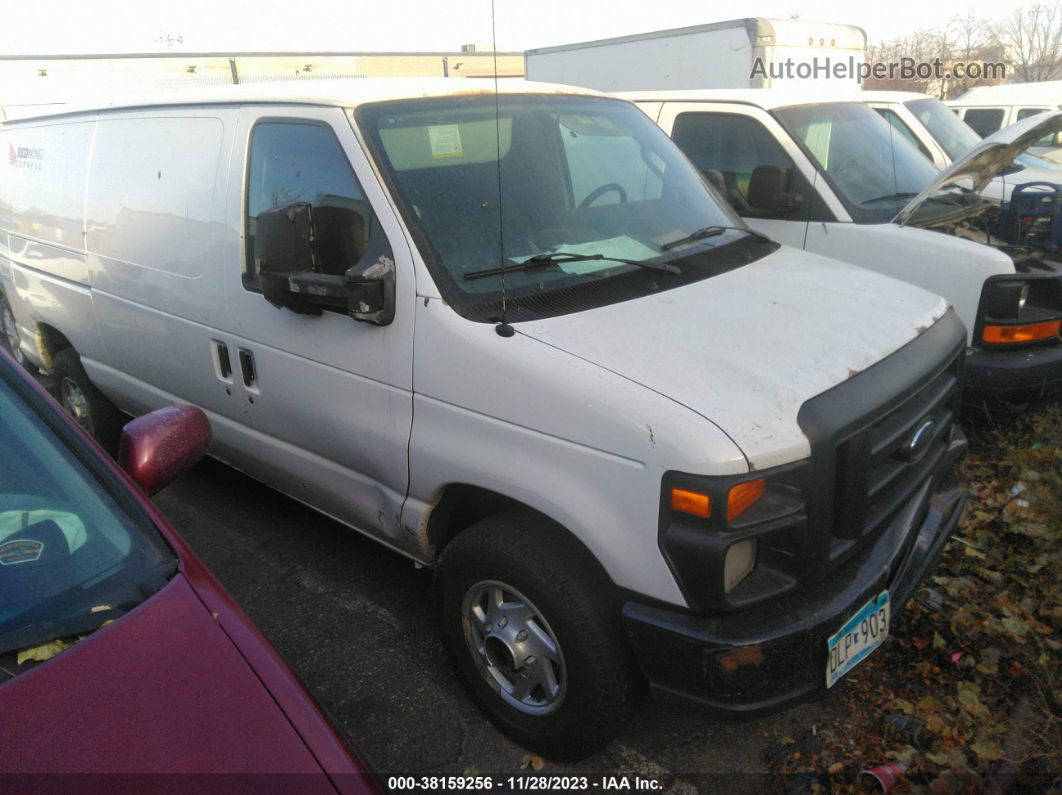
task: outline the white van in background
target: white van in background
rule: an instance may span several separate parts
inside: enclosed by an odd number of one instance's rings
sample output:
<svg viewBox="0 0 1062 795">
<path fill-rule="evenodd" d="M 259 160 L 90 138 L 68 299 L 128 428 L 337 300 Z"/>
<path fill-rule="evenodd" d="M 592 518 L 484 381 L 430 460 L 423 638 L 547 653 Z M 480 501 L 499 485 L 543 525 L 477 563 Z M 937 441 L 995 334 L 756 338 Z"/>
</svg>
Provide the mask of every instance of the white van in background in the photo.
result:
<svg viewBox="0 0 1062 795">
<path fill-rule="evenodd" d="M 940 100 L 918 92 L 876 91 L 862 91 L 858 97 L 871 107 L 914 145 L 941 170 L 964 157 L 983 139 Z M 1015 186 L 1035 182 L 1056 184 L 1062 182 L 1062 165 L 1025 152 L 1017 156 L 1016 160 L 988 183 L 982 191 L 983 197 L 998 202 L 1006 200 Z"/>
<path fill-rule="evenodd" d="M 607 743 L 631 707 L 643 675 L 660 691 L 730 715 L 771 711 L 822 693 L 886 638 L 890 619 L 931 567 L 960 514 L 966 493 L 952 471 L 966 444 L 956 423 L 966 331 L 942 298 L 915 286 L 770 241 L 753 232 L 710 190 L 668 137 L 631 103 L 583 90 L 505 80 L 500 92 L 470 92 L 454 80 L 365 80 L 232 87 L 5 124 L 0 145 L 13 155 L 0 166 L 0 287 L 16 322 L 13 345 L 56 377 L 66 410 L 106 442 L 118 408 L 136 414 L 178 401 L 197 404 L 211 416 L 215 456 L 436 571 L 437 608 L 444 644 L 473 697 L 497 725 L 521 743 L 556 758 L 580 758 Z M 875 628 L 852 642 L 844 627 L 863 622 Z"/>
<path fill-rule="evenodd" d="M 671 136 L 701 172 L 752 227 L 785 244 L 867 267 L 941 294 L 951 302 L 970 331 L 965 385 L 976 396 L 1016 404 L 1062 387 L 1062 278 L 1038 256 L 1030 258 L 994 237 L 996 222 L 984 217 L 999 208 L 978 194 L 1034 140 L 1062 128 L 1062 112 L 1027 121 L 986 140 L 942 172 L 859 98 L 825 102 L 814 91 L 741 90 L 628 92 L 620 96 L 633 100 Z"/>
<path fill-rule="evenodd" d="M 1062 110 L 1062 81 L 1045 81 L 1037 83 L 1020 83 L 974 87 L 955 99 L 944 103 L 950 108 L 980 136 L 986 137 L 1010 125 L 1041 113 Z M 1056 162 L 1062 162 L 1062 134 L 1056 133 L 1036 142 L 1029 150 L 1034 154 Z"/>
</svg>

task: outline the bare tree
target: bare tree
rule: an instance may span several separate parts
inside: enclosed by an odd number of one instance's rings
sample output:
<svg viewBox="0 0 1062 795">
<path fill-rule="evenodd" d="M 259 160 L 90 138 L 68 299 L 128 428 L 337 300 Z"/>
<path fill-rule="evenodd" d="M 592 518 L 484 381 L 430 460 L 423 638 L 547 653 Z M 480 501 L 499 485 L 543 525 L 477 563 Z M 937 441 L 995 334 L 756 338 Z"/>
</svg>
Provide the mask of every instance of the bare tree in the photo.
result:
<svg viewBox="0 0 1062 795">
<path fill-rule="evenodd" d="M 949 66 L 956 61 L 960 61 L 967 65 L 976 62 L 1001 62 L 1005 60 L 1004 47 L 997 41 L 993 26 L 984 20 L 978 18 L 973 11 L 969 11 L 963 16 L 956 16 L 949 22 L 948 29 L 951 42 L 951 49 L 947 62 Z M 946 80 L 943 86 L 943 98 L 959 96 L 975 86 L 999 83 L 999 77 L 985 78 L 971 78 L 965 75 L 960 78 L 952 77 Z M 955 70 L 948 68 L 949 74 L 953 74 Z"/>
<path fill-rule="evenodd" d="M 919 63 L 933 62 L 937 58 L 945 59 L 941 56 L 948 48 L 948 37 L 936 31 L 926 30 L 917 30 L 905 37 L 867 47 L 866 59 L 869 63 L 900 64 L 906 59 Z M 896 90 L 915 91 L 925 93 L 934 81 L 933 78 L 924 78 L 914 77 L 906 80 L 897 73 L 880 78 L 868 77 L 863 83 L 863 88 L 871 90 Z"/>
<path fill-rule="evenodd" d="M 994 27 L 995 38 L 1012 64 L 1014 81 L 1019 82 L 1035 82 L 1053 79 L 1062 75 L 1062 3 L 1057 0 L 1050 4 L 1036 3 L 1018 7 L 1010 15 L 999 20 Z"/>
</svg>

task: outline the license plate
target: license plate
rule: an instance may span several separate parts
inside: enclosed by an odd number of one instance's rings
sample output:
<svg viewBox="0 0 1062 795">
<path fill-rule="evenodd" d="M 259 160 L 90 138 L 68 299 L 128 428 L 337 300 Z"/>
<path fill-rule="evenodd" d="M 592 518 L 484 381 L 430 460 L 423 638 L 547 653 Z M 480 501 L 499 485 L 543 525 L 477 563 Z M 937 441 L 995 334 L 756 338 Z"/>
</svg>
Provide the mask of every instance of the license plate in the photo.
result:
<svg viewBox="0 0 1062 795">
<path fill-rule="evenodd" d="M 828 638 L 828 660 L 826 670 L 826 683 L 828 688 L 832 686 L 884 642 L 888 632 L 890 620 L 890 610 L 889 593 L 885 590 L 862 606 L 837 632 Z"/>
</svg>

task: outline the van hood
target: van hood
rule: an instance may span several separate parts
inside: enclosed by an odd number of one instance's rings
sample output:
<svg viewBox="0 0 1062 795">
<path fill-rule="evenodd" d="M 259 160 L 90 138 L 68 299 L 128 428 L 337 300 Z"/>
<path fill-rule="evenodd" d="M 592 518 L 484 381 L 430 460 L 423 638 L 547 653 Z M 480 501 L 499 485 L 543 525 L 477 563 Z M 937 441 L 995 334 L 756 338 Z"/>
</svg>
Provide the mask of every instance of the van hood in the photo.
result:
<svg viewBox="0 0 1062 795">
<path fill-rule="evenodd" d="M 1062 130 L 1062 112 L 1039 114 L 1005 128 L 984 139 L 962 158 L 956 160 L 895 216 L 893 222 L 902 225 L 907 224 L 928 198 L 950 184 L 963 180 L 971 180 L 973 193 L 980 193 L 990 182 L 1039 139 Z"/>
<path fill-rule="evenodd" d="M 582 312 L 516 324 L 516 331 L 608 370 L 683 405 L 715 424 L 736 443 L 754 470 L 807 458 L 811 446 L 796 420 L 801 404 L 874 364 L 914 339 L 944 315 L 949 306 L 943 299 L 916 286 L 800 250 L 783 247 L 761 260 L 700 282 L 637 299 Z"/>
</svg>

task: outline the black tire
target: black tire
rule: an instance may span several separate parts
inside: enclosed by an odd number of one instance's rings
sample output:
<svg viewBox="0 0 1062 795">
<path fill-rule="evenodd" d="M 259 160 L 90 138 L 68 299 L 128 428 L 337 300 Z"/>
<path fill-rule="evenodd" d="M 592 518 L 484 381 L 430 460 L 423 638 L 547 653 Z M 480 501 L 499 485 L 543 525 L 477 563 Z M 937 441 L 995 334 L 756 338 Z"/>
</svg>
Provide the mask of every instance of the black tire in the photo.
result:
<svg viewBox="0 0 1062 795">
<path fill-rule="evenodd" d="M 87 376 L 76 351 L 70 347 L 56 353 L 53 359 L 52 370 L 55 380 L 56 396 L 63 408 L 112 456 L 117 455 L 121 431 L 126 418 L 96 387 Z"/>
<path fill-rule="evenodd" d="M 36 373 L 37 369 L 25 356 L 17 345 L 9 337 L 10 330 L 8 326 L 14 324 L 14 315 L 9 302 L 5 295 L 0 292 L 0 346 L 19 364 L 29 372 Z"/>
<path fill-rule="evenodd" d="M 619 602 L 614 598 L 614 588 L 588 552 L 561 528 L 538 514 L 517 510 L 485 519 L 462 531 L 444 550 L 436 576 L 437 607 L 442 639 L 453 664 L 472 696 L 494 725 L 522 745 L 551 759 L 567 761 L 580 760 L 608 745 L 630 713 L 640 693 L 642 684 L 620 624 Z M 563 694 L 546 714 L 529 714 L 511 705 L 489 681 L 480 664 L 485 658 L 475 653 L 466 637 L 465 597 L 486 580 L 503 583 L 531 604 L 557 642 L 563 661 Z"/>
</svg>

